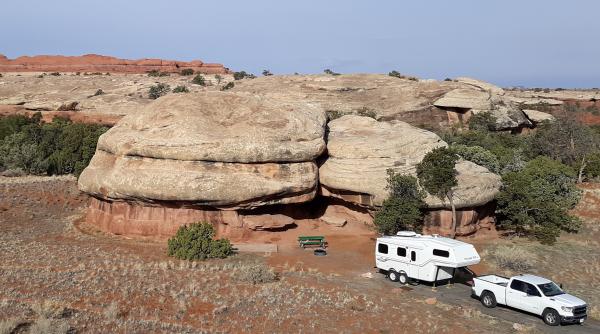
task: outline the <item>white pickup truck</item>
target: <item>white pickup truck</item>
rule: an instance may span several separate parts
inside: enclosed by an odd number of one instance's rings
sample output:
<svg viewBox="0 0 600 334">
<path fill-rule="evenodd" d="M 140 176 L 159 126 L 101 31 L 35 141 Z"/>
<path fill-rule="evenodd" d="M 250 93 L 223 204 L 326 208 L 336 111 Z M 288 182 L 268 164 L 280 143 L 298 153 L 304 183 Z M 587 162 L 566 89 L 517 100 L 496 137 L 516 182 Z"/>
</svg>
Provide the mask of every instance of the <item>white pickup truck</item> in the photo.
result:
<svg viewBox="0 0 600 334">
<path fill-rule="evenodd" d="M 555 283 L 547 279 L 532 275 L 524 274 L 509 278 L 493 275 L 488 275 L 474 278 L 472 290 L 473 295 L 479 298 L 484 307 L 493 308 L 498 304 L 505 305 L 541 316 L 547 325 L 555 326 L 564 323 L 583 323 L 587 316 L 587 306 L 585 301 L 566 293 Z"/>
</svg>

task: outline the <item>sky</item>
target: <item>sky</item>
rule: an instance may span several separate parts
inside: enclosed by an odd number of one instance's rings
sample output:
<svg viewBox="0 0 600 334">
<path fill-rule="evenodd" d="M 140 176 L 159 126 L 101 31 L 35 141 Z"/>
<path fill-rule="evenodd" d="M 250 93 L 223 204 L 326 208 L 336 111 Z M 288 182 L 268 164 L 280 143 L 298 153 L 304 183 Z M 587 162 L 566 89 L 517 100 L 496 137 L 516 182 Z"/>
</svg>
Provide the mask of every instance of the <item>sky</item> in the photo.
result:
<svg viewBox="0 0 600 334">
<path fill-rule="evenodd" d="M 396 0 L 361 1 L 347 0 L 319 0 L 286 1 L 278 0 L 200 1 L 110 0 L 96 1 L 74 0 L 19 0 L 3 2 L 0 8 L 0 53 L 12 58 L 24 55 L 50 54 L 75 55 L 94 53 L 131 59 L 158 58 L 177 60 L 199 60 L 221 63 L 233 70 L 246 70 L 259 75 L 265 68 L 276 74 L 293 73 L 321 73 L 325 67 L 341 73 L 386 73 L 393 70 L 423 78 L 443 79 L 447 77 L 469 76 L 504 86 L 583 88 L 600 87 L 600 0 L 435 0 L 408 1 Z"/>
</svg>

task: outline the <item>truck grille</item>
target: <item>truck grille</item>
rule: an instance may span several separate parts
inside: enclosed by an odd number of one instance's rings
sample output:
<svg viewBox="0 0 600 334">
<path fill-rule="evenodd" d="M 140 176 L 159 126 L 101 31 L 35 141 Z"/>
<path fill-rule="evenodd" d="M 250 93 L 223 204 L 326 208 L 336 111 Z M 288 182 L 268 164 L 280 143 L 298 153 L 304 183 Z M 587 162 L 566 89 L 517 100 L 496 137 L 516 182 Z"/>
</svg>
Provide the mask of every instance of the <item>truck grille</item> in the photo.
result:
<svg viewBox="0 0 600 334">
<path fill-rule="evenodd" d="M 573 309 L 573 315 L 576 317 L 581 316 L 585 316 L 587 311 L 587 305 L 582 305 L 584 306 L 578 306 Z"/>
</svg>

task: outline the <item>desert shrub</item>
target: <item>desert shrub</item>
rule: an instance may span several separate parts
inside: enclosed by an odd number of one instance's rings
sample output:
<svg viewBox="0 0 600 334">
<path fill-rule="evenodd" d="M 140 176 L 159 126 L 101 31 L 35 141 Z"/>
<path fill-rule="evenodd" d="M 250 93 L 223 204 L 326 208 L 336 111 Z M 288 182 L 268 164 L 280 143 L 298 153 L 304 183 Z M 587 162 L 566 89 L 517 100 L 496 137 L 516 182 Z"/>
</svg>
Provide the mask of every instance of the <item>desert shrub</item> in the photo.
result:
<svg viewBox="0 0 600 334">
<path fill-rule="evenodd" d="M 536 239 L 545 244 L 551 244 L 555 242 L 561 231 L 576 232 L 580 225 L 580 221 L 577 217 L 569 215 L 569 210 L 573 209 L 580 199 L 581 193 L 575 186 L 576 172 L 571 168 L 547 157 L 540 156 L 528 162 L 523 169 L 517 172 L 510 172 L 502 176 L 503 186 L 497 197 L 497 226 L 502 229 L 511 230 L 520 235 L 529 236 Z"/>
<path fill-rule="evenodd" d="M 391 195 L 384 201 L 380 210 L 375 214 L 374 223 L 379 233 L 389 235 L 393 235 L 402 230 L 410 230 L 419 231 L 422 229 L 423 217 L 423 211 L 426 206 L 424 202 L 425 195 L 418 186 L 417 179 L 412 176 L 396 174 L 393 170 L 388 170 L 387 189 Z"/>
<path fill-rule="evenodd" d="M 592 179 L 596 179 L 600 178 L 600 152 L 596 152 L 596 153 L 591 154 L 588 159 L 584 172 L 587 177 Z"/>
<path fill-rule="evenodd" d="M 389 71 L 388 76 L 399 78 L 404 78 L 406 77 L 399 72 L 395 70 L 394 70 L 390 72 Z"/>
<path fill-rule="evenodd" d="M 168 84 L 160 83 L 158 84 L 150 87 L 149 92 L 149 98 L 152 99 L 156 99 L 167 94 L 170 90 L 170 86 Z"/>
<path fill-rule="evenodd" d="M 66 321 L 61 319 L 49 319 L 40 317 L 32 324 L 29 330 L 29 333 L 42 334 L 65 334 L 70 332 L 70 327 Z"/>
<path fill-rule="evenodd" d="M 234 87 L 236 85 L 232 82 L 228 82 L 227 84 L 220 88 L 222 89 L 219 90 L 224 91 L 228 90 Z"/>
<path fill-rule="evenodd" d="M 160 77 L 169 76 L 169 73 L 163 72 L 161 72 L 157 70 L 152 70 L 146 73 L 150 77 Z M 103 73 L 98 73 L 98 75 L 101 75 Z M 92 73 L 93 76 L 96 73 Z"/>
<path fill-rule="evenodd" d="M 489 112 L 483 112 L 472 115 L 468 122 L 469 129 L 479 131 L 493 131 L 495 130 L 497 119 Z"/>
<path fill-rule="evenodd" d="M 206 82 L 205 77 L 200 74 L 198 74 L 193 78 L 192 83 L 197 85 L 206 86 Z"/>
<path fill-rule="evenodd" d="M 185 86 L 182 85 L 178 86 L 173 89 L 173 93 L 188 93 L 189 91 L 189 89 Z"/>
<path fill-rule="evenodd" d="M 525 249 L 514 246 L 499 246 L 494 249 L 487 252 L 491 258 L 491 259 L 500 269 L 509 270 L 517 272 L 525 272 L 533 268 L 536 263 L 534 254 L 525 250 Z"/>
<path fill-rule="evenodd" d="M 187 69 L 182 69 L 180 73 L 181 75 L 186 76 L 190 76 L 194 74 L 194 70 L 193 69 L 185 68 Z"/>
<path fill-rule="evenodd" d="M 445 78 L 444 81 L 449 82 L 454 81 L 450 78 Z"/>
<path fill-rule="evenodd" d="M 365 106 L 366 107 L 364 107 L 357 109 L 357 115 L 361 116 L 368 117 L 375 119 L 377 119 L 377 113 L 373 110 Z"/>
<path fill-rule="evenodd" d="M 273 74 L 268 70 L 263 70 L 262 73 L 263 76 L 272 76 Z"/>
<path fill-rule="evenodd" d="M 42 123 L 40 115 L 36 115 L 30 119 L 12 116 L 0 118 L 0 169 L 21 169 L 30 174 L 65 174 L 72 173 L 78 176 L 89 163 L 95 151 L 98 137 L 107 131 L 107 127 L 94 124 L 77 124 L 65 119 L 56 118 L 50 123 Z"/>
<path fill-rule="evenodd" d="M 102 89 L 98 89 L 92 96 L 97 96 L 105 94 L 105 93 Z"/>
<path fill-rule="evenodd" d="M 464 159 L 472 162 L 481 166 L 485 167 L 492 172 L 496 173 L 500 173 L 500 164 L 497 158 L 494 154 L 487 150 L 479 146 L 468 146 L 460 144 L 455 144 L 449 148 Z"/>
<path fill-rule="evenodd" d="M 250 73 L 248 73 L 244 71 L 240 71 L 238 72 L 234 72 L 233 76 L 234 78 L 234 80 L 240 80 L 245 78 L 254 79 L 256 76 Z"/>
<path fill-rule="evenodd" d="M 217 74 L 214 77 L 217 82 L 217 84 L 220 84 L 222 82 L 223 78 L 221 75 Z"/>
<path fill-rule="evenodd" d="M 338 110 L 326 110 L 326 114 L 329 122 L 345 115 L 347 114 Z"/>
<path fill-rule="evenodd" d="M 340 73 L 335 72 L 330 69 L 325 69 L 323 72 L 326 74 L 336 76 L 340 75 Z"/>
<path fill-rule="evenodd" d="M 58 72 L 53 72 L 48 75 L 54 76 L 58 76 L 62 75 Z"/>
<path fill-rule="evenodd" d="M 184 225 L 179 228 L 175 236 L 168 240 L 168 255 L 174 257 L 185 260 L 202 260 L 210 258 L 224 258 L 235 253 L 232 246 L 228 239 L 214 239 L 215 233 L 213 226 L 209 223 L 194 223 L 189 225 Z"/>
<path fill-rule="evenodd" d="M 274 282 L 277 278 L 277 276 L 273 269 L 268 266 L 264 264 L 251 264 L 253 265 L 244 266 L 233 272 L 234 277 L 237 281 L 247 283 L 256 284 L 260 284 Z"/>
<path fill-rule="evenodd" d="M 531 138 L 528 152 L 531 156 L 544 155 L 568 165 L 578 170 L 578 183 L 583 180 L 586 165 L 590 155 L 600 152 L 600 137 L 594 130 L 571 117 L 561 117 L 556 122 L 544 123 L 540 126 Z"/>
<path fill-rule="evenodd" d="M 2 72 L 1 74 L 0 72 L 0 78 L 4 77 L 3 76 Z"/>
<path fill-rule="evenodd" d="M 76 101 L 72 102 L 66 103 L 60 105 L 57 109 L 59 111 L 76 111 L 79 103 Z"/>
<path fill-rule="evenodd" d="M 1 175 L 5 177 L 18 177 L 26 175 L 26 173 L 23 169 L 19 168 L 15 168 L 13 169 L 9 169 L 2 172 Z"/>
</svg>

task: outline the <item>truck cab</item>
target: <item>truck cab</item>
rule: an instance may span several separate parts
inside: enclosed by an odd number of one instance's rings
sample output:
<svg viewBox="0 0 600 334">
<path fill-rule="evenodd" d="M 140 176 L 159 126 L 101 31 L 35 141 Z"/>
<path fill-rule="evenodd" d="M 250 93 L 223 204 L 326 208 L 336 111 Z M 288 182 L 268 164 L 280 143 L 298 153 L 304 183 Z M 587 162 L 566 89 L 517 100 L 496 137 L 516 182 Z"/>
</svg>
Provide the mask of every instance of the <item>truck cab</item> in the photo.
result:
<svg viewBox="0 0 600 334">
<path fill-rule="evenodd" d="M 563 323 L 583 323 L 587 316 L 587 306 L 585 301 L 564 292 L 559 285 L 545 278 L 533 275 L 519 275 L 509 278 L 493 275 L 487 275 L 473 279 L 472 293 L 479 298 L 485 307 L 494 307 L 498 304 L 504 305 L 541 316 L 546 324 L 554 326 Z"/>
</svg>

